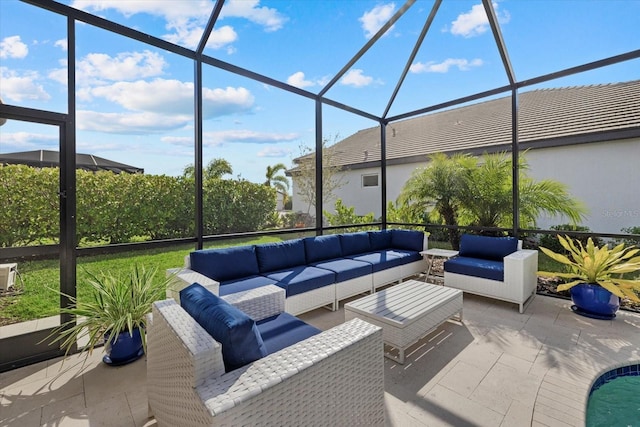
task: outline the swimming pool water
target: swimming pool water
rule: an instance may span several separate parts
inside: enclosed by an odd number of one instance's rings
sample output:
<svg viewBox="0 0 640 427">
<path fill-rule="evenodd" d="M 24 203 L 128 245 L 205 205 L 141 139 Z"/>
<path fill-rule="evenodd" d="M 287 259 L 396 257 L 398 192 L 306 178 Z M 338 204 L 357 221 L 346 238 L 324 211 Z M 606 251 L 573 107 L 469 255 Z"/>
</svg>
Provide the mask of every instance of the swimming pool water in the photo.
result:
<svg viewBox="0 0 640 427">
<path fill-rule="evenodd" d="M 612 378 L 605 382 L 592 392 L 589 398 L 587 406 L 586 423 L 586 427 L 640 427 L 640 376 L 636 375 L 626 375 Z"/>
</svg>

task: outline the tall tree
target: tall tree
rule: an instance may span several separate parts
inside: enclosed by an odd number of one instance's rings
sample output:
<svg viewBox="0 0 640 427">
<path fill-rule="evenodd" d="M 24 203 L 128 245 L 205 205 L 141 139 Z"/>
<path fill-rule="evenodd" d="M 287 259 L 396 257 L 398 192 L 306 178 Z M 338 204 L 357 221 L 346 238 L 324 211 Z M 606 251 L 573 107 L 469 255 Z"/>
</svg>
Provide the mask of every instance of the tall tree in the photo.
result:
<svg viewBox="0 0 640 427">
<path fill-rule="evenodd" d="M 274 188 L 282 193 L 287 194 L 290 186 L 288 178 L 282 174 L 277 174 L 282 171 L 286 171 L 287 167 L 282 163 L 278 163 L 272 166 L 267 166 L 265 177 L 266 177 L 265 185 L 274 187 Z"/>
<path fill-rule="evenodd" d="M 294 160 L 295 166 L 292 171 L 293 178 L 295 183 L 296 192 L 307 206 L 307 215 L 316 205 L 316 154 L 314 149 L 300 144 L 300 156 Z M 322 144 L 322 162 L 323 166 L 322 175 L 322 204 L 324 205 L 333 200 L 335 196 L 334 192 L 346 184 L 343 180 L 344 176 L 340 174 L 341 168 L 337 163 L 335 152 L 328 146 L 329 142 L 329 138 L 324 138 Z M 334 143 L 337 141 L 338 135 L 333 138 Z"/>
</svg>

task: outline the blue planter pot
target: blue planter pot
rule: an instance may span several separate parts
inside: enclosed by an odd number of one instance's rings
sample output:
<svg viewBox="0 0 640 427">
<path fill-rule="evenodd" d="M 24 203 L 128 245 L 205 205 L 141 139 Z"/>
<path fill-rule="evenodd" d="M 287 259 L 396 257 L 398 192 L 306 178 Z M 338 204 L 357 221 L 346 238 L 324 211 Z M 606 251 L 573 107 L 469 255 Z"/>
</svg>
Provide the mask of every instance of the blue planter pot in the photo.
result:
<svg viewBox="0 0 640 427">
<path fill-rule="evenodd" d="M 127 331 L 119 333 L 116 341 L 112 344 L 108 342 L 109 336 L 105 337 L 105 342 L 107 342 L 105 349 L 106 354 L 103 358 L 103 362 L 112 366 L 118 366 L 133 362 L 141 357 L 144 353 L 140 331 L 138 328 L 133 330 L 133 334 L 131 334 Z"/>
<path fill-rule="evenodd" d="M 589 317 L 601 319 L 611 319 L 615 317 L 620 305 L 620 298 L 607 290 L 596 284 L 590 284 L 584 283 L 575 286 L 570 289 L 571 297 L 574 304 L 572 308 L 576 313 Z"/>
</svg>

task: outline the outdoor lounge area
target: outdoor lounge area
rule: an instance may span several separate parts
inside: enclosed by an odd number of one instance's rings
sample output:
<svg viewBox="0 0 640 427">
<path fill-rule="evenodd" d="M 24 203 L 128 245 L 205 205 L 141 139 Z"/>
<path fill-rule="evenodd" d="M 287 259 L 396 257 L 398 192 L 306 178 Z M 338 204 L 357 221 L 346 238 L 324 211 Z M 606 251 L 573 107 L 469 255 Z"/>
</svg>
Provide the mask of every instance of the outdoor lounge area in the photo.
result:
<svg viewBox="0 0 640 427">
<path fill-rule="evenodd" d="M 586 396 L 591 383 L 602 370 L 638 359 L 640 344 L 640 315 L 622 311 L 614 321 L 593 320 L 575 315 L 569 308 L 570 301 L 544 296 L 537 296 L 521 315 L 510 303 L 464 294 L 464 322 L 447 322 L 409 349 L 405 365 L 384 359 L 384 397 L 385 425 L 394 426 L 584 426 Z M 70 356 L 62 366 L 59 358 L 0 374 L 0 425 L 21 427 L 42 426 L 154 426 L 156 421 L 148 418 L 146 378 L 145 358 L 119 368 L 108 367 L 101 362 L 102 353 L 97 349 L 82 368 L 82 357 Z M 344 307 L 334 313 L 321 308 L 300 316 L 303 320 L 320 329 L 325 330 L 344 322 Z"/>
<path fill-rule="evenodd" d="M 0 0 L 0 427 L 85 426 L 284 426 L 617 427 L 616 422 L 587 423 L 591 392 L 616 376 L 640 379 L 640 247 L 639 169 L 640 143 L 640 41 L 637 34 L 640 1 L 364 0 Z M 640 412 L 640 388 L 617 399 Z"/>
</svg>

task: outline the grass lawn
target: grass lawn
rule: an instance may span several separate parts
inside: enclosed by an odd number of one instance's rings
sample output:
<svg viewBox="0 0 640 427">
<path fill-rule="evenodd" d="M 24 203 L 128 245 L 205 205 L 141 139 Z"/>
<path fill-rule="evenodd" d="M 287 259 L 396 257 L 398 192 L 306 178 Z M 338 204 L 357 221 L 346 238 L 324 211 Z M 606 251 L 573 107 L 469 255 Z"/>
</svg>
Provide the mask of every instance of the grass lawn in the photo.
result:
<svg viewBox="0 0 640 427">
<path fill-rule="evenodd" d="M 57 315 L 59 311 L 60 298 L 57 292 L 60 284 L 59 260 L 42 260 L 38 261 L 18 262 L 18 270 L 24 282 L 24 288 L 18 277 L 16 285 L 24 293 L 14 296 L 0 297 L 0 326 L 3 325 Z M 89 286 L 86 282 L 87 278 L 87 271 L 93 274 L 104 272 L 109 272 L 115 275 L 128 274 L 135 263 L 142 265 L 147 269 L 157 268 L 156 278 L 160 280 L 165 274 L 166 269 L 184 266 L 184 257 L 195 248 L 191 243 L 174 247 L 141 251 L 134 251 L 115 254 L 80 257 L 77 261 L 77 295 L 80 300 L 89 293 Z M 206 244 L 207 248 L 272 242 L 283 240 L 277 237 L 264 236 L 257 238 L 248 238 L 236 239 L 214 244 Z"/>
</svg>

